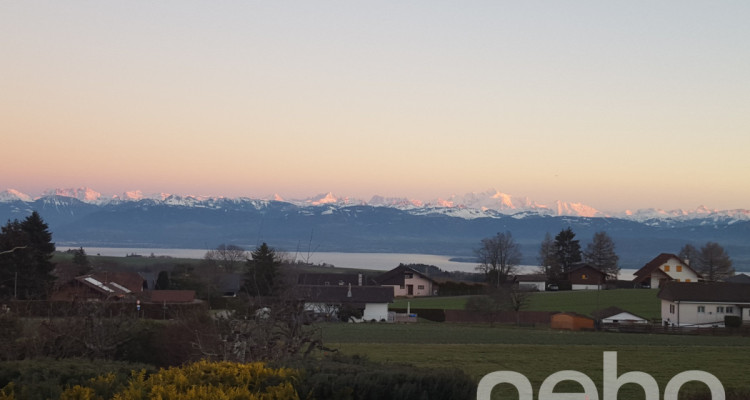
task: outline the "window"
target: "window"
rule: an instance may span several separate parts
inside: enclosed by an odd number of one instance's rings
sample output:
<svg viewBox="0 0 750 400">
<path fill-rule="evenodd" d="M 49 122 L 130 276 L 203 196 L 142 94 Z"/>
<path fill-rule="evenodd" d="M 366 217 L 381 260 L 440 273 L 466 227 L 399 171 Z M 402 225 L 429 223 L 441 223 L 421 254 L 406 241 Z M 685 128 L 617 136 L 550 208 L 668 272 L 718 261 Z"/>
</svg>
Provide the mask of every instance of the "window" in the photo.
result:
<svg viewBox="0 0 750 400">
<path fill-rule="evenodd" d="M 670 304 L 670 313 L 673 314 L 675 313 L 675 306 L 674 304 Z"/>
<path fill-rule="evenodd" d="M 413 278 L 413 274 L 411 273 L 405 273 L 404 277 L 406 278 L 404 279 L 411 279 Z"/>
<path fill-rule="evenodd" d="M 325 281 L 324 284 L 325 286 L 329 286 L 330 284 L 330 282 L 329 281 Z"/>
<path fill-rule="evenodd" d="M 724 313 L 724 307 L 722 306 L 718 306 L 716 310 L 717 313 Z"/>
<path fill-rule="evenodd" d="M 729 306 L 727 307 L 726 308 L 726 313 L 731 314 L 733 314 L 733 307 Z"/>
<path fill-rule="evenodd" d="M 691 282 L 691 279 L 685 279 L 685 282 Z"/>
<path fill-rule="evenodd" d="M 405 289 L 405 285 L 400 285 L 400 289 L 403 289 L 401 290 Z"/>
<path fill-rule="evenodd" d="M 676 272 L 682 272 L 682 267 L 683 266 L 680 265 L 676 266 Z"/>
<path fill-rule="evenodd" d="M 424 290 L 425 286 L 424 288 L 424 285 L 418 285 L 418 290 Z"/>
<path fill-rule="evenodd" d="M 585 280 L 589 279 L 588 278 L 587 274 L 582 274 L 581 277 L 581 279 Z"/>
<path fill-rule="evenodd" d="M 670 266 L 668 265 L 664 265 L 663 269 L 665 272 L 669 272 L 670 270 Z"/>
<path fill-rule="evenodd" d="M 700 313 L 705 313 L 705 306 L 698 306 L 697 308 L 697 312 Z"/>
</svg>

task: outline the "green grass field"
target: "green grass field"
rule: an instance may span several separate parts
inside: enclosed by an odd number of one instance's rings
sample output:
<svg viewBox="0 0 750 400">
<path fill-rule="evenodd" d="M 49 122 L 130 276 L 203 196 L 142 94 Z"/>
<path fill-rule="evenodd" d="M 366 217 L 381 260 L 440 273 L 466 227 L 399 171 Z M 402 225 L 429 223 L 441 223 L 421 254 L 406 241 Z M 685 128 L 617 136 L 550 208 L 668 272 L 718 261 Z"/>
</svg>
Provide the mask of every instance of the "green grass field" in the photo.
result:
<svg viewBox="0 0 750 400">
<path fill-rule="evenodd" d="M 750 339 L 743 337 L 730 337 L 630 334 L 558 331 L 545 328 L 521 328 L 509 326 L 499 326 L 420 322 L 416 324 L 321 324 L 324 343 L 347 354 L 358 354 L 375 361 L 387 363 L 410 364 L 420 367 L 460 369 L 477 381 L 487 373 L 500 370 L 518 371 L 528 377 L 536 391 L 547 376 L 561 370 L 576 370 L 587 374 L 601 388 L 603 351 L 614 351 L 618 352 L 618 375 L 628 371 L 642 371 L 654 376 L 662 391 L 666 384 L 676 373 L 696 369 L 714 373 L 726 388 L 750 390 L 746 375 L 747 367 L 750 363 Z M 620 392 L 620 399 L 642 399 L 645 395 L 634 385 L 624 385 Z M 501 389 L 492 397 L 504 399 L 509 392 Z M 698 383 L 689 385 L 688 390 L 702 387 Z M 573 387 L 562 390 L 576 391 L 574 383 Z"/>
</svg>

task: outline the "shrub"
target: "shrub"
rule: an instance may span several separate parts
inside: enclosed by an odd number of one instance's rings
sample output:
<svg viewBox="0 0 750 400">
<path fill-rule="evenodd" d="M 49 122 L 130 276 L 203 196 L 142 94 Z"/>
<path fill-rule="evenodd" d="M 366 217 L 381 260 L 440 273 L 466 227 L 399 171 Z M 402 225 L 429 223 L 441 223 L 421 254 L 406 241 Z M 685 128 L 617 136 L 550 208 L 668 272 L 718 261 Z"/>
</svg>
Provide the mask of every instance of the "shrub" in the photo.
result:
<svg viewBox="0 0 750 400">
<path fill-rule="evenodd" d="M 122 400 L 157 398 L 177 398 L 186 400 L 197 399 L 235 399 L 239 398 L 266 399 L 298 399 L 297 392 L 291 383 L 297 378 L 297 372 L 287 368 L 270 368 L 262 363 L 253 363 L 243 364 L 228 362 L 217 362 L 201 361 L 181 367 L 173 367 L 148 375 L 145 370 L 133 373 L 126 386 L 115 394 L 115 398 Z M 107 389 L 106 385 L 95 386 L 95 379 L 86 384 L 73 386 L 62 393 L 61 399 L 99 398 L 109 394 L 99 392 L 101 386 Z"/>
<path fill-rule="evenodd" d="M 305 361 L 295 366 L 303 372 L 297 388 L 302 398 L 317 399 L 340 399 L 344 400 L 391 399 L 401 400 L 412 399 L 467 399 L 476 397 L 475 384 L 466 374 L 457 370 L 437 370 L 416 368 L 410 365 L 392 364 L 378 364 L 356 356 L 352 357 L 334 355 L 321 360 Z"/>
<path fill-rule="evenodd" d="M 65 388 L 92 383 L 91 379 L 101 375 L 110 380 L 108 386 L 114 388 L 123 386 L 134 369 L 154 371 L 153 367 L 143 364 L 137 364 L 99 360 L 69 359 L 61 360 L 37 359 L 31 360 L 0 362 L 0 388 L 4 388 L 6 395 L 13 393 L 16 399 L 42 400 L 59 398 Z M 95 382 L 99 387 L 103 384 L 101 380 Z M 108 393 L 102 386 L 101 393 Z M 110 394 L 104 398 L 111 398 Z"/>
<path fill-rule="evenodd" d="M 740 316 L 732 315 L 726 315 L 724 318 L 724 322 L 726 327 L 729 328 L 738 328 L 742 325 L 742 321 Z"/>
</svg>

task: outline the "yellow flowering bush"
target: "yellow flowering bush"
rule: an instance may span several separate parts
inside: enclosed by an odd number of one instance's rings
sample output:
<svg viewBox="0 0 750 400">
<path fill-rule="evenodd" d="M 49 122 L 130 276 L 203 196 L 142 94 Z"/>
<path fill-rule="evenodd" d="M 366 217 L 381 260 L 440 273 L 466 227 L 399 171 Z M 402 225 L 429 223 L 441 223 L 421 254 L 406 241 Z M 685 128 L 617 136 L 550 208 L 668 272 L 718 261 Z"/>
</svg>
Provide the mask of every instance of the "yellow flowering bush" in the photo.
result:
<svg viewBox="0 0 750 400">
<path fill-rule="evenodd" d="M 297 371 L 285 368 L 270 368 L 262 363 L 241 364 L 237 363 L 200 361 L 186 366 L 168 368 L 147 376 L 145 371 L 134 372 L 125 387 L 113 395 L 114 400 L 170 400 L 175 399 L 186 400 L 205 399 L 228 400 L 282 400 L 299 398 L 292 383 L 298 378 Z M 78 385 L 68 389 L 61 395 L 61 400 L 105 400 L 100 394 L 107 391 L 108 378 L 105 376 L 92 379 L 91 383 L 85 387 Z"/>
</svg>

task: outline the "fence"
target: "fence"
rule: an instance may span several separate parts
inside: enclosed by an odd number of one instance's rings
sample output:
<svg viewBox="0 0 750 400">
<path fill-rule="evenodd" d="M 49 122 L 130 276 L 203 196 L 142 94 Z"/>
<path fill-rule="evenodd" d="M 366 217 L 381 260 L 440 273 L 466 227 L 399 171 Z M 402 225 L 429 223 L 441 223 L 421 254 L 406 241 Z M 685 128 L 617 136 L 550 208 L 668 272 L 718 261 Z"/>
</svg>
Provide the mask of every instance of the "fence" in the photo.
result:
<svg viewBox="0 0 750 400">
<path fill-rule="evenodd" d="M 672 334 L 675 335 L 692 335 L 715 336 L 750 336 L 750 326 L 744 326 L 735 328 L 721 327 L 671 326 L 666 326 L 659 323 L 657 324 L 602 324 L 599 328 L 603 331 L 626 333 Z"/>
</svg>

